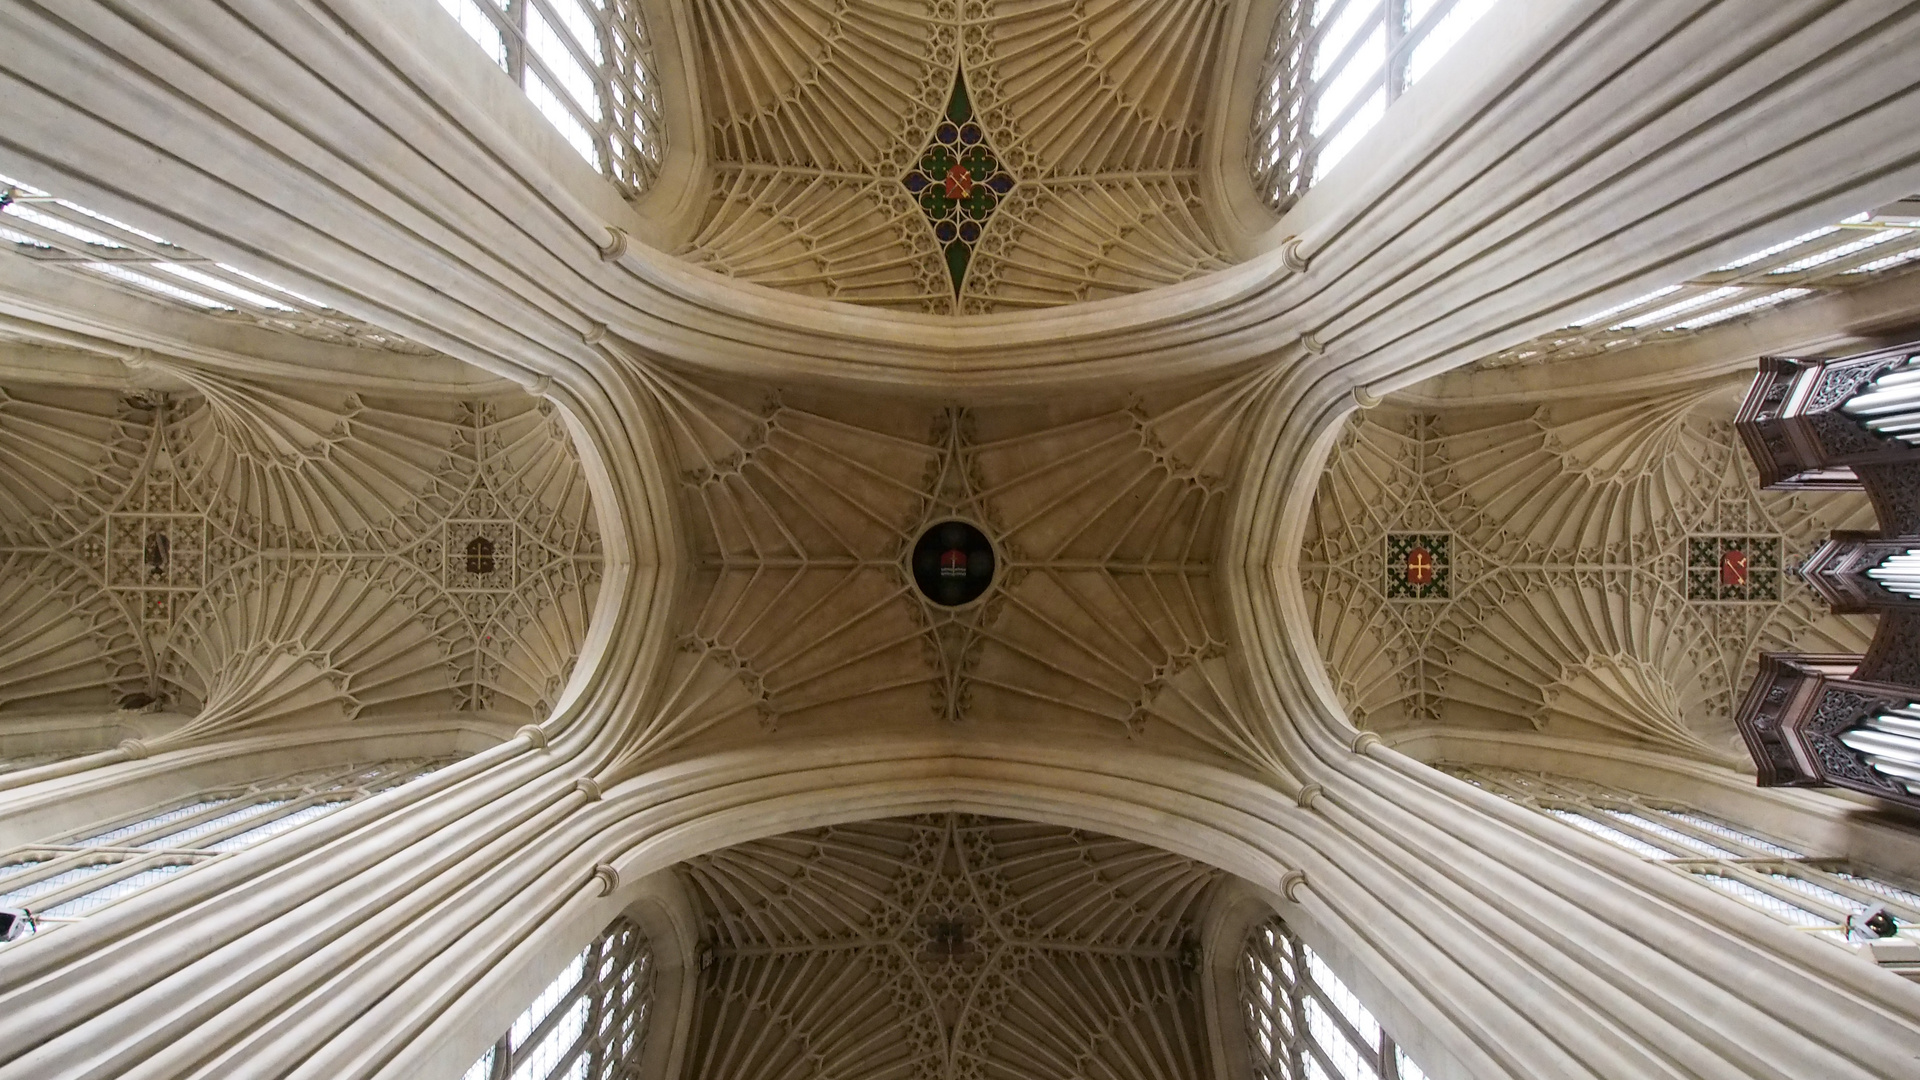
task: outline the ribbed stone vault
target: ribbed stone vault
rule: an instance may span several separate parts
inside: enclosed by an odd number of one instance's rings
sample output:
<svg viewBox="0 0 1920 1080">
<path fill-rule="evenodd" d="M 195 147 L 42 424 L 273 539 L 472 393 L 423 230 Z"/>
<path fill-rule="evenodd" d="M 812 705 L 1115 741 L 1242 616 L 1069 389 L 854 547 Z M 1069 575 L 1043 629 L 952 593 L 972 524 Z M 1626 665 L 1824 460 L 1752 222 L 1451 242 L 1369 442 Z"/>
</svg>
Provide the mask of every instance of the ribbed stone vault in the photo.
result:
<svg viewBox="0 0 1920 1080">
<path fill-rule="evenodd" d="M 821 297 L 914 311 L 966 313 L 1021 310 L 1125 294 L 1189 278 L 1227 264 L 1200 200 L 1200 146 L 1215 59 L 1231 5 L 1223 0 L 1103 0 L 1071 5 L 874 0 L 810 7 L 769 0 L 698 0 L 688 4 L 699 44 L 700 81 L 716 180 L 703 224 L 683 254 L 697 264 L 749 281 Z M 985 225 L 957 298 L 941 244 L 905 182 L 935 135 L 962 70 L 980 127 L 1013 184 Z"/>
<path fill-rule="evenodd" d="M 551 407 L 521 394 L 459 399 L 386 396 L 313 385 L 267 384 L 149 359 L 139 386 L 123 391 L 13 383 L 0 390 L 0 717 L 157 710 L 183 717 L 160 743 L 196 742 L 235 733 L 462 713 L 516 723 L 543 716 L 553 705 L 581 647 L 601 574 L 597 527 L 578 458 Z"/>
<path fill-rule="evenodd" d="M 1859 652 L 1871 635 L 1871 618 L 1836 615 L 1791 572 L 1834 529 L 1874 525 L 1864 494 L 1763 491 L 1731 425 L 1741 385 L 1715 379 L 1652 397 L 1431 411 L 1387 407 L 1356 415 L 1346 427 L 1320 485 L 1300 564 L 1318 644 L 1355 722 L 1380 732 L 1451 726 L 1597 739 L 1707 759 L 1737 761 L 1741 750 L 1731 716 L 1762 651 Z M 1751 541 L 1753 587 L 1720 590 L 1716 550 L 1704 562 L 1690 545 Z M 1444 569 L 1420 595 L 1395 583 L 1413 543 L 1424 544 Z"/>
<path fill-rule="evenodd" d="M 22 833 L 136 790 L 147 803 L 230 780 L 268 754 L 418 753 L 402 717 L 454 717 L 465 755 L 404 786 L 6 947 L 0 1076 L 459 1077 L 597 932 L 624 914 L 659 914 L 660 970 L 696 971 L 711 1007 L 663 1044 L 703 1080 L 791 1080 L 809 1045 L 860 1075 L 1210 1077 L 1184 964 L 1197 898 L 1218 866 L 1297 926 L 1434 1077 L 1907 1076 L 1920 1044 L 1913 987 L 1865 960 L 1383 746 L 1416 725 L 1567 734 L 1707 758 L 1726 749 L 1715 722 L 1754 647 L 1856 643 L 1791 591 L 1708 609 L 1685 595 L 1691 536 L 1778 535 L 1779 563 L 1852 510 L 1745 490 L 1724 407 L 1682 396 L 1411 416 L 1391 402 L 1356 420 L 1326 466 L 1336 425 L 1440 372 L 1917 188 L 1920 6 L 1888 0 L 1503 3 L 1287 216 L 1216 226 L 1213 184 L 1245 164 L 1210 132 L 1240 132 L 1270 19 L 1222 0 L 651 2 L 670 158 L 643 199 L 607 186 L 434 0 L 137 4 L 0 4 L 0 170 L 184 248 L 78 250 L 88 261 L 195 262 L 278 283 L 416 350 L 369 349 L 129 298 L 109 274 L 2 254 L 0 329 L 37 319 L 39 342 L 98 354 L 65 367 L 38 351 L 0 377 L 0 722 L 114 707 L 138 692 L 177 710 L 184 741 L 0 782 Z M 1010 189 L 990 214 L 957 297 L 930 218 L 908 187 L 960 79 Z M 972 607 L 929 607 L 906 570 L 919 531 L 946 517 L 977 523 L 1000 557 L 995 587 Z M 1387 596 L 1387 554 L 1444 531 L 1450 596 Z M 1850 857 L 1894 831 L 1831 805 L 1814 824 Z M 1755 792 L 1703 767 L 1683 776 L 1806 821 L 1818 795 Z M 833 1028 L 819 1010 L 871 997 L 864 1028 Z M 675 866 L 704 918 L 666 909 Z M 1057 825 L 948 817 L 968 809 Z"/>
<path fill-rule="evenodd" d="M 954 407 L 878 398 L 739 387 L 658 374 L 650 377 L 672 444 L 695 567 L 660 710 L 628 753 L 635 756 L 780 732 L 802 735 L 935 725 L 1015 723 L 1069 735 L 1146 739 L 1245 761 L 1264 759 L 1265 745 L 1228 668 L 1229 643 L 1213 572 L 1240 439 L 1271 381 L 1263 375 L 1188 388 L 1016 406 Z M 1000 563 L 993 587 L 971 607 L 941 608 L 916 592 L 906 561 L 922 529 L 949 518 L 975 522 L 993 542 Z"/>
<path fill-rule="evenodd" d="M 1208 867 L 1136 843 L 1059 827 L 993 818 L 948 814 L 864 822 L 772 837 L 705 855 L 678 868 L 696 899 L 702 934 L 702 965 L 686 1075 L 689 1080 L 768 1080 L 799 1075 L 861 1080 L 902 1077 L 1032 1080 L 1067 1076 L 1141 1080 L 1209 1075 L 1200 1000 L 1198 900 L 1218 875 Z"/>
</svg>

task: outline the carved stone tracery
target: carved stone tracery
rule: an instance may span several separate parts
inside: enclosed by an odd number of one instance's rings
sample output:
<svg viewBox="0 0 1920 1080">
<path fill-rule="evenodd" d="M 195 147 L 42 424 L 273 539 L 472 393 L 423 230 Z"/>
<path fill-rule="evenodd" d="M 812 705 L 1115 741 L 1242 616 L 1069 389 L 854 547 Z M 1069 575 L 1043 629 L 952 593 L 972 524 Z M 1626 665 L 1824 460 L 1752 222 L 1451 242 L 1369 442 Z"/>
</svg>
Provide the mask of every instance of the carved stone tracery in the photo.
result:
<svg viewBox="0 0 1920 1080">
<path fill-rule="evenodd" d="M 697 1080 L 769 1080 L 798 1070 L 848 1080 L 901 1076 L 1022 1080 L 1075 1075 L 1137 1080 L 1206 1074 L 1198 989 L 1196 901 L 1218 872 L 1178 856 L 1117 839 L 1031 823 L 948 814 L 857 823 L 755 841 L 699 857 L 680 867 L 700 908 L 707 951 L 686 1075 Z"/>
<path fill-rule="evenodd" d="M 1782 566 L 1796 568 L 1832 529 L 1865 522 L 1868 508 L 1858 495 L 1759 492 L 1729 425 L 1733 403 L 1718 391 L 1690 389 L 1636 401 L 1420 415 L 1379 408 L 1356 417 L 1333 454 L 1307 537 L 1302 572 L 1318 640 L 1338 688 L 1359 723 L 1385 730 L 1439 724 L 1487 725 L 1635 742 L 1698 757 L 1730 758 L 1733 706 L 1762 649 L 1858 650 L 1871 630 L 1858 618 L 1835 616 L 1793 575 L 1784 575 L 1777 599 L 1688 600 L 1689 537 L 1782 537 Z M 1385 536 L 1405 531 L 1453 534 L 1452 599 L 1446 602 L 1393 600 L 1384 590 L 1385 568 L 1378 565 Z"/>
<path fill-rule="evenodd" d="M 233 730 L 461 709 L 537 718 L 552 704 L 583 639 L 601 564 L 591 508 L 569 437 L 544 406 L 522 397 L 432 404 L 320 390 L 257 385 L 179 368 L 186 391 L 121 395 L 98 391 L 16 388 L 1 398 L 0 557 L 9 568 L 10 631 L 43 643 L 12 650 L 0 678 L 0 708 L 106 708 L 134 698 L 193 716 L 168 738 L 187 741 Z M 464 544 L 482 537 L 492 545 L 487 572 L 467 572 Z"/>
<path fill-rule="evenodd" d="M 706 0 L 692 5 L 715 163 L 715 188 L 704 223 L 683 254 L 693 262 L 735 277 L 822 297 L 920 311 L 957 314 L 1029 308 L 1121 295 L 1189 278 L 1227 265 L 1201 205 L 1199 144 L 1211 67 L 1229 6 L 1220 0 L 1154 0 L 1148 5 L 1111 1 L 1041 7 L 944 1 L 901 4 L 861 0 L 829 8 L 801 9 L 761 0 L 732 5 Z M 904 182 L 943 114 L 962 70 L 980 125 L 1015 183 L 983 230 L 957 303 L 941 245 Z"/>
<path fill-rule="evenodd" d="M 1227 671 L 1228 642 L 1211 581 L 1211 560 L 1224 514 L 1236 434 L 1267 385 L 1263 375 L 1169 397 L 1092 401 L 1072 410 L 1001 407 L 950 409 L 896 402 L 820 402 L 787 392 L 757 395 L 661 377 L 656 386 L 679 459 L 700 572 L 660 715 L 629 753 L 644 755 L 745 722 L 768 728 L 979 719 L 1053 724 L 1069 730 L 1171 739 L 1250 762 L 1273 760 Z M 995 584 L 980 601 L 943 609 L 918 593 L 907 564 L 913 544 L 929 524 L 954 518 L 976 523 L 996 545 Z"/>
</svg>

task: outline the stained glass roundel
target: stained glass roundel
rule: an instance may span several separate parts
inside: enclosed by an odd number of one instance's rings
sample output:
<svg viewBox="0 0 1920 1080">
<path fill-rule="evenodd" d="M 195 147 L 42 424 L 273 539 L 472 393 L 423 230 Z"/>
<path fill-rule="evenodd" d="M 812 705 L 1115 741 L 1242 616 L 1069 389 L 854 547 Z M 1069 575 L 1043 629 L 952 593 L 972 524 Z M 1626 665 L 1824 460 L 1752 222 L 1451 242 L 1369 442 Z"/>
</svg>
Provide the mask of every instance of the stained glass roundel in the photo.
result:
<svg viewBox="0 0 1920 1080">
<path fill-rule="evenodd" d="M 990 542 L 978 528 L 964 521 L 948 520 L 932 525 L 921 535 L 912 552 L 911 569 L 917 587 L 931 602 L 948 607 L 961 606 L 979 598 L 991 584 L 995 570 L 995 557 Z"/>
</svg>

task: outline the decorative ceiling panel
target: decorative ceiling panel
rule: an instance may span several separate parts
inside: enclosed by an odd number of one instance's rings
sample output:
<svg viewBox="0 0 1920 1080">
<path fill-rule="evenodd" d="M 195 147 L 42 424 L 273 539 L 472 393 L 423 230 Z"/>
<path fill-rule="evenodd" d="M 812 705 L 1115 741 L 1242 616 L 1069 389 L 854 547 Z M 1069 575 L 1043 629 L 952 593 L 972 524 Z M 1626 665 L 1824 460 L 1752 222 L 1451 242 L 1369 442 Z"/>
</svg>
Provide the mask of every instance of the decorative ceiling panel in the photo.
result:
<svg viewBox="0 0 1920 1080">
<path fill-rule="evenodd" d="M 715 733 L 765 729 L 861 730 L 875 723 L 1014 721 L 1135 737 L 1167 738 L 1242 760 L 1267 761 L 1262 725 L 1248 715 L 1228 673 L 1228 643 L 1211 576 L 1240 433 L 1271 378 L 1263 374 L 1181 394 L 1027 407 L 947 409 L 914 403 L 751 392 L 653 376 L 681 472 L 697 568 L 694 595 L 660 710 L 631 748 L 636 758 Z M 993 586 L 977 604 L 944 608 L 919 593 L 908 567 L 909 552 L 927 527 L 951 519 L 973 522 L 991 539 L 997 564 Z"/>
<path fill-rule="evenodd" d="M 1738 390 L 1723 383 L 1642 399 L 1545 407 L 1415 414 L 1384 408 L 1359 415 L 1343 435 L 1322 481 L 1304 546 L 1302 572 L 1318 643 L 1339 692 L 1358 724 L 1381 731 L 1430 725 L 1477 725 L 1637 743 L 1700 758 L 1738 758 L 1732 712 L 1762 649 L 1859 653 L 1872 632 L 1862 618 L 1834 616 L 1790 571 L 1835 528 L 1872 527 L 1872 514 L 1861 495 L 1761 492 L 1731 425 Z"/>
<path fill-rule="evenodd" d="M 0 624 L 0 710 L 162 706 L 191 716 L 168 740 L 187 741 L 237 729 L 476 709 L 504 718 L 540 716 L 553 703 L 584 637 L 602 562 L 584 477 L 567 434 L 545 406 L 521 395 L 466 402 L 384 399 L 317 388 L 274 388 L 150 362 L 178 390 L 135 394 L 19 386 L 0 391 L 0 558 L 10 570 L 0 592 L 11 615 Z"/>
<path fill-rule="evenodd" d="M 714 151 L 714 191 L 705 222 L 683 255 L 724 274 L 814 296 L 934 313 L 979 313 L 1091 300 L 1184 280 L 1227 264 L 1202 211 L 1197 176 L 1206 94 L 1228 4 L 1223 0 L 1162 0 L 1073 4 L 850 2 L 820 5 L 700 0 L 693 5 Z M 974 215 L 974 235 L 936 233 L 944 205 L 913 177 L 931 162 L 947 197 L 963 201 L 1004 169 L 1011 186 Z M 939 151 L 944 120 L 956 126 L 949 147 L 986 147 L 991 156 L 960 172 Z"/>
<path fill-rule="evenodd" d="M 686 1075 L 697 1080 L 764 1080 L 809 1077 L 861 1080 L 905 1076 L 1013 1080 L 1065 1077 L 1147 1080 L 1208 1075 L 1198 991 L 1196 903 L 1218 873 L 1189 860 L 1127 841 L 1040 824 L 948 814 L 843 825 L 738 845 L 681 865 L 703 919 L 702 972 Z"/>
</svg>

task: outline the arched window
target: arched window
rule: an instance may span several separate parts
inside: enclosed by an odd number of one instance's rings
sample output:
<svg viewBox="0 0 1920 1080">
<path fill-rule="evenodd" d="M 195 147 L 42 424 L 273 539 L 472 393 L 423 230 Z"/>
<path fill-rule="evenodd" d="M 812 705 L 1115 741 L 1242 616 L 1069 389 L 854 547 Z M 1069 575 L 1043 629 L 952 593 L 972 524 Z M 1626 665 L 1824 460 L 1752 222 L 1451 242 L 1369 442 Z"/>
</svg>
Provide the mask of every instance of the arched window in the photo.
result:
<svg viewBox="0 0 1920 1080">
<path fill-rule="evenodd" d="M 1276 211 L 1284 211 L 1348 152 L 1383 115 L 1388 105 L 1432 67 L 1492 5 L 1493 0 L 1282 0 L 1262 75 L 1250 142 L 1250 165 L 1256 187 Z"/>
<path fill-rule="evenodd" d="M 23 846 L 0 856 L 0 909 L 28 909 L 39 932 L 71 922 L 228 854 L 245 849 L 330 814 L 354 802 L 399 785 L 439 767 L 445 761 L 413 759 L 308 771 L 204 793 L 183 802 L 177 799 L 128 817 L 93 826 L 45 844 Z"/>
<path fill-rule="evenodd" d="M 459 25 L 525 91 L 536 107 L 577 151 L 630 197 L 645 189 L 656 174 L 664 151 L 662 122 L 650 40 L 637 0 L 440 0 Z"/>
<path fill-rule="evenodd" d="M 653 990 L 651 955 L 647 938 L 630 920 L 618 918 L 585 950 L 572 960 L 465 1074 L 465 1080 L 622 1080 L 635 1074 L 646 1037 Z"/>
<path fill-rule="evenodd" d="M 1249 936 L 1241 964 L 1241 989 L 1255 1074 L 1262 1080 L 1425 1080 L 1425 1075 L 1326 964 L 1277 918 L 1256 927 Z"/>
<path fill-rule="evenodd" d="M 1668 867 L 1819 938 L 1844 945 L 1846 917 L 1873 906 L 1885 906 L 1903 926 L 1920 919 L 1920 894 L 1839 860 L 1818 858 L 1780 841 L 1740 828 L 1690 807 L 1568 777 L 1487 766 L 1438 764 L 1439 768 L 1488 791 L 1552 817 L 1651 861 Z"/>
</svg>

